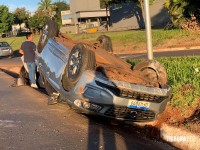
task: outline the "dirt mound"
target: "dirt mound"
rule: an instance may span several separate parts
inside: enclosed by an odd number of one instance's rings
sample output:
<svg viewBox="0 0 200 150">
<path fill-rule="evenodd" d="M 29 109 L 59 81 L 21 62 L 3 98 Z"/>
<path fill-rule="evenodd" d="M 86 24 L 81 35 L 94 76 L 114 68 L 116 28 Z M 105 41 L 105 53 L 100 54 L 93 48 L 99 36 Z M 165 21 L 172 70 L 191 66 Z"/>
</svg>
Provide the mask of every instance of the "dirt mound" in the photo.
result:
<svg viewBox="0 0 200 150">
<path fill-rule="evenodd" d="M 168 104 L 165 110 L 162 114 L 160 118 L 158 119 L 157 120 L 155 124 L 156 127 L 160 128 L 163 123 L 165 123 L 182 128 L 185 128 L 191 131 L 192 132 L 200 134 L 199 125 L 200 127 L 200 108 L 199 106 L 195 107 L 188 107 L 187 112 L 188 113 L 183 114 L 180 110 L 180 109 L 174 107 L 169 104 Z M 200 97 L 196 102 L 196 103 L 200 103 Z"/>
<path fill-rule="evenodd" d="M 178 123 L 183 122 L 185 118 L 179 114 L 181 114 L 181 111 L 179 109 L 175 108 L 168 104 L 165 110 L 162 114 L 161 116 L 157 121 L 156 126 L 159 126 L 163 123 L 174 124 L 178 122 Z"/>
</svg>

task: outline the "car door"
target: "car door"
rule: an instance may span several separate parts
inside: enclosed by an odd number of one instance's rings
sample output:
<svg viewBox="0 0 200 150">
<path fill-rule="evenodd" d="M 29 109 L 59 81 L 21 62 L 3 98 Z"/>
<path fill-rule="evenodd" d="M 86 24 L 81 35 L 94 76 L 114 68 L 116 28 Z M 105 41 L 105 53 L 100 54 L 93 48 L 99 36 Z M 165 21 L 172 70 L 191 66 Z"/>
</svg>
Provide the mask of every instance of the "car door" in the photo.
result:
<svg viewBox="0 0 200 150">
<path fill-rule="evenodd" d="M 49 39 L 43 50 L 38 56 L 37 60 L 38 60 L 39 71 L 44 75 L 47 80 L 55 89 L 59 90 L 60 88 L 61 81 L 63 72 L 68 60 L 69 54 L 69 49 L 52 39 Z"/>
</svg>

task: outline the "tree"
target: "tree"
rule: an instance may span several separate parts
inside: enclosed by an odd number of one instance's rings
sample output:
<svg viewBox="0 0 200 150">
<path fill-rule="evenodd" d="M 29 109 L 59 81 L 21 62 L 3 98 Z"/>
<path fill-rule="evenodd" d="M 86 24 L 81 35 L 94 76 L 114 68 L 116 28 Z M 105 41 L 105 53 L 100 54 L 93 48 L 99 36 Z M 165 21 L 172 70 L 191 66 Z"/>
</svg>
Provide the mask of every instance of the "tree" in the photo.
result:
<svg viewBox="0 0 200 150">
<path fill-rule="evenodd" d="M 144 0 L 132 0 L 136 3 L 139 3 L 141 10 L 143 18 L 145 17 L 144 6 Z M 152 4 L 153 4 L 154 0 L 149 0 L 149 3 Z"/>
<path fill-rule="evenodd" d="M 183 3 L 183 0 L 171 1 L 173 0 L 166 0 L 165 5 L 167 7 L 169 14 L 171 18 L 172 23 L 176 26 L 179 26 L 180 23 L 184 22 L 185 18 L 184 17 L 184 8 L 187 4 L 188 5 L 185 1 Z"/>
<path fill-rule="evenodd" d="M 28 24 L 30 28 L 34 33 L 35 34 L 36 32 L 40 34 L 41 31 L 48 19 L 49 21 L 50 17 L 43 13 L 42 11 L 38 10 L 33 16 L 29 18 L 28 23 Z"/>
<path fill-rule="evenodd" d="M 197 26 L 200 19 L 200 9 L 199 0 L 166 0 L 165 5 L 168 10 L 168 11 L 170 15 L 171 19 L 172 22 L 175 27 L 182 27 L 189 22 L 196 22 Z M 188 29 L 190 25 L 188 23 Z"/>
<path fill-rule="evenodd" d="M 106 8 L 107 5 L 108 7 L 110 3 L 116 1 L 114 0 L 100 0 L 100 7 L 102 8 Z"/>
<path fill-rule="evenodd" d="M 26 11 L 26 8 L 22 7 L 24 8 L 17 8 L 14 12 L 14 22 L 15 24 L 19 24 L 20 28 L 20 33 L 21 31 L 21 24 L 24 23 L 27 25 L 28 21 L 29 15 L 28 11 Z"/>
<path fill-rule="evenodd" d="M 39 7 L 38 10 L 41 11 L 46 15 L 50 17 L 54 16 L 53 15 L 53 11 L 57 8 L 56 7 L 55 5 L 52 5 L 52 0 L 40 0 L 42 1 L 38 2 Z"/>
<path fill-rule="evenodd" d="M 58 1 L 53 3 L 54 6 L 56 6 L 56 15 L 54 16 L 59 26 L 61 26 L 62 22 L 61 17 L 61 11 L 69 10 L 70 8 L 69 4 L 67 4 L 64 0 L 60 1 L 61 0 Z"/>
<path fill-rule="evenodd" d="M 106 8 L 106 13 L 107 23 L 106 28 L 108 32 L 109 29 L 109 23 L 108 14 L 109 6 L 111 2 L 114 2 L 114 0 L 100 0 L 100 7 L 102 8 Z"/>
<path fill-rule="evenodd" d="M 12 25 L 14 20 L 14 18 L 13 14 L 10 13 L 8 7 L 4 5 L 0 5 L 0 33 L 6 32 L 11 30 L 12 29 Z"/>
</svg>

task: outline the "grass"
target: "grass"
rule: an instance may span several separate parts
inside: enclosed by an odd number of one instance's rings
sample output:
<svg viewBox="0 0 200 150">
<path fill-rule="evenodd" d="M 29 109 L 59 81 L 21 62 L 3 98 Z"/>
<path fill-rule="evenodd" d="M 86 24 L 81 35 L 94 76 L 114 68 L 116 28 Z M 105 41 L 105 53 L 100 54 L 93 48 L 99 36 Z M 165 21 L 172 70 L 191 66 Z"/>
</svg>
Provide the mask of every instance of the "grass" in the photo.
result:
<svg viewBox="0 0 200 150">
<path fill-rule="evenodd" d="M 0 41 L 4 41 L 9 43 L 13 49 L 14 50 L 19 50 L 21 45 L 26 39 L 26 37 L 24 36 L 19 36 L 21 37 L 16 37 L 4 38 L 0 38 Z M 32 41 L 36 43 L 34 44 L 37 44 L 39 40 L 40 35 L 39 37 L 39 35 L 34 35 L 34 40 Z"/>
<path fill-rule="evenodd" d="M 110 36 L 111 40 L 112 39 L 114 47 L 115 45 L 119 46 L 119 44 L 123 45 L 124 46 L 130 46 L 133 48 L 137 46 L 138 48 L 139 49 L 138 45 L 144 45 L 146 44 L 146 40 L 145 31 L 139 30 L 130 30 L 132 31 L 114 32 L 99 33 L 87 34 L 77 34 L 79 35 L 70 34 L 69 36 L 74 39 L 80 40 L 84 39 L 85 40 L 96 40 L 99 35 L 104 34 Z M 153 44 L 154 47 L 161 45 L 168 41 L 174 39 L 176 42 L 176 40 L 185 39 L 186 41 L 190 40 L 192 41 L 195 39 L 200 39 L 200 34 L 198 33 L 194 33 L 184 30 L 175 29 L 173 30 L 152 30 Z M 169 47 L 171 46 L 173 47 L 178 43 L 173 43 L 173 45 L 169 45 Z"/>
<path fill-rule="evenodd" d="M 114 51 L 115 52 L 125 52 L 128 50 L 144 50 L 146 47 L 146 42 L 145 31 L 139 30 L 130 30 L 132 31 L 112 32 L 99 33 L 87 34 L 67 34 L 73 39 L 80 40 L 84 40 L 95 41 L 98 37 L 100 35 L 104 34 L 110 36 L 113 43 Z M 166 43 L 169 42 L 169 43 L 166 48 L 170 48 L 179 46 L 180 39 L 185 39 L 185 41 L 192 41 L 188 44 L 186 44 L 188 43 L 180 41 L 187 47 L 193 46 L 198 43 L 198 40 L 195 44 L 194 40 L 199 39 L 199 44 L 200 42 L 200 34 L 196 33 L 192 33 L 188 31 L 175 29 L 177 30 L 152 30 L 153 42 L 154 49 L 155 48 L 161 46 Z M 20 47 L 22 42 L 25 40 L 25 36 L 21 36 L 23 37 L 0 38 L 0 41 L 4 41 L 8 42 L 12 46 L 14 50 L 18 50 Z M 34 41 L 37 45 L 39 39 L 39 35 L 35 35 L 34 37 Z M 170 42 L 168 41 L 173 40 L 175 41 Z"/>
<path fill-rule="evenodd" d="M 171 104 L 172 106 L 180 109 L 184 114 L 185 111 L 186 113 L 188 108 L 193 108 L 197 107 L 198 103 L 198 98 L 200 98 L 200 57 L 198 56 L 193 56 L 189 57 L 178 57 L 160 58 L 156 59 L 162 64 L 163 64 L 167 71 L 169 84 L 172 88 L 173 96 L 171 100 Z M 129 62 L 133 65 L 142 60 L 133 60 Z"/>
</svg>

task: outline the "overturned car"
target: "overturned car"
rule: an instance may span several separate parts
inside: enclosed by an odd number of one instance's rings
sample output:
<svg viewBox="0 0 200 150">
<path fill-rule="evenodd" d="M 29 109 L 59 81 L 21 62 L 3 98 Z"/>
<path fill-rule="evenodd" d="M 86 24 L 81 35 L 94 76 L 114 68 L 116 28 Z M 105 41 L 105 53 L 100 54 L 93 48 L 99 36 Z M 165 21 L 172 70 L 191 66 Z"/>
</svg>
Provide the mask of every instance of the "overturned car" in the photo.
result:
<svg viewBox="0 0 200 150">
<path fill-rule="evenodd" d="M 42 35 L 39 40 L 36 59 L 37 65 L 37 76 L 38 86 L 46 89 L 47 93 L 51 95 L 56 92 L 60 101 L 65 101 L 74 108 L 78 110 L 82 113 L 93 114 L 121 120 L 132 121 L 150 121 L 156 119 L 164 110 L 171 96 L 171 89 L 167 84 L 167 77 L 165 69 L 157 62 L 148 60 L 139 63 L 134 66 L 132 66 L 121 59 L 112 54 L 112 45 L 109 37 L 104 35 L 99 37 L 95 43 L 84 43 L 73 40 L 60 34 L 56 23 L 52 21 L 48 21 L 45 26 Z M 23 68 L 21 72 L 23 77 L 28 77 Z"/>
</svg>

